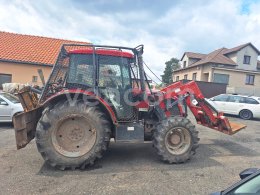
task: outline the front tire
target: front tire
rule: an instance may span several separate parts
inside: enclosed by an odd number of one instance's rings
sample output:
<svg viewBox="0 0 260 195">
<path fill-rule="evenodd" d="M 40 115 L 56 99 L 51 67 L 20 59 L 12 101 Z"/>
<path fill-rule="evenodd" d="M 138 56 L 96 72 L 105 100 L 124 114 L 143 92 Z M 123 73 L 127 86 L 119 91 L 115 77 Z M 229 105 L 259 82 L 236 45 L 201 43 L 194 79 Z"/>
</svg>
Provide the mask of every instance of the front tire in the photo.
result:
<svg viewBox="0 0 260 195">
<path fill-rule="evenodd" d="M 172 117 L 163 121 L 158 125 L 156 130 L 154 134 L 154 140 L 153 138 L 154 145 L 161 160 L 165 161 L 169 163 L 181 163 L 185 162 L 190 159 L 193 154 L 195 154 L 195 151 L 198 146 L 199 139 L 198 136 L 198 131 L 195 130 L 195 126 L 186 118 L 182 117 Z"/>
<path fill-rule="evenodd" d="M 46 108 L 43 112 L 43 114 L 38 123 L 36 131 L 36 142 L 38 150 L 46 162 L 52 166 L 63 170 L 67 168 L 71 169 L 80 168 L 84 169 L 86 165 L 93 164 L 96 158 L 102 158 L 102 153 L 106 150 L 110 140 L 111 128 L 110 123 L 102 112 L 101 113 L 97 107 L 92 107 L 85 105 L 83 101 L 77 101 L 73 106 L 67 101 L 60 102 L 52 108 Z"/>
</svg>

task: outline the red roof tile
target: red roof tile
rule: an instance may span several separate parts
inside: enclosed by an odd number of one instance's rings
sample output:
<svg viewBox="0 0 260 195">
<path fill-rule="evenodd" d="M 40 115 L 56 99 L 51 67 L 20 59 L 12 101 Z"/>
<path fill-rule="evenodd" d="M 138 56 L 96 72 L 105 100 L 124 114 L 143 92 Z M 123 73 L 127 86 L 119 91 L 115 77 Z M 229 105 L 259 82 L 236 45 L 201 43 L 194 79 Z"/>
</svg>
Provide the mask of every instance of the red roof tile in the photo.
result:
<svg viewBox="0 0 260 195">
<path fill-rule="evenodd" d="M 37 36 L 25 35 L 5 32 L 0 31 L 0 60 L 5 61 L 21 62 L 26 63 L 31 63 L 47 65 L 54 65 L 59 53 L 62 44 L 68 43 L 87 44 L 87 42 L 83 42 L 67 40 L 52 38 Z"/>
</svg>

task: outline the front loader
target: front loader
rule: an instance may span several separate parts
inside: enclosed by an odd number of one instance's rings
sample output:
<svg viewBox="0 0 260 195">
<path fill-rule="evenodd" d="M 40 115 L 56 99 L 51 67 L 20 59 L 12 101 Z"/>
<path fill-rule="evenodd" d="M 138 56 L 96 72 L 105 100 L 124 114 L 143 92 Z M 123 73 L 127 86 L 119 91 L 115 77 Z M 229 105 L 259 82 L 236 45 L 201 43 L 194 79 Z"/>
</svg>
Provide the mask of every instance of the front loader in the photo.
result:
<svg viewBox="0 0 260 195">
<path fill-rule="evenodd" d="M 202 125 L 220 132 L 231 135 L 243 129 L 246 125 L 232 123 L 221 113 L 208 104 L 196 83 L 192 81 L 187 83 L 177 82 L 158 91 L 151 91 L 143 65 L 143 45 L 133 48 L 109 46 L 66 44 L 61 48 L 58 58 L 49 78 L 40 94 L 36 95 L 37 90 L 28 87 L 21 90 L 18 95 L 24 108 L 24 112 L 16 116 L 14 120 L 17 148 L 20 149 L 24 147 L 35 137 L 38 150 L 44 159 L 52 166 L 63 170 L 68 169 L 83 168 L 94 163 L 97 158 L 101 158 L 104 151 L 106 151 L 112 137 L 117 142 L 136 142 L 152 141 L 161 159 L 170 163 L 181 163 L 187 161 L 194 154 L 199 142 L 198 133 L 193 124 L 187 118 L 189 108 L 195 117 L 198 124 Z"/>
</svg>

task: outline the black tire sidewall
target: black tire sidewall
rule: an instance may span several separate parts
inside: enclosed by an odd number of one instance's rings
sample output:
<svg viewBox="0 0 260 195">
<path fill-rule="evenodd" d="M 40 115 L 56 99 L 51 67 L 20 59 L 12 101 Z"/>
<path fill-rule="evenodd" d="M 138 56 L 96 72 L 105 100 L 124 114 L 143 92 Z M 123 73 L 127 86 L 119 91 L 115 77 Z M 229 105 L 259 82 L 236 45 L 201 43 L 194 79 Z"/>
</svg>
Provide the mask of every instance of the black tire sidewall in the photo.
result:
<svg viewBox="0 0 260 195">
<path fill-rule="evenodd" d="M 251 111 L 246 109 L 242 110 L 241 110 L 239 114 L 240 118 L 245 119 L 243 120 L 248 120 L 252 119 L 253 115 Z M 243 114 L 244 112 L 248 112 L 249 116 L 250 117 L 245 118 L 244 116 L 243 118 Z"/>
<path fill-rule="evenodd" d="M 104 125 L 104 121 L 95 107 L 88 107 L 81 102 L 78 102 L 77 105 L 70 105 L 67 101 L 56 106 L 52 109 L 49 109 L 44 113 L 37 126 L 36 133 L 36 141 L 38 149 L 46 160 L 54 164 L 54 166 L 58 165 L 59 166 L 75 166 L 77 167 L 84 163 L 88 164 L 93 162 L 96 158 L 102 151 L 103 145 L 105 141 L 105 136 Z M 77 157 L 67 157 L 58 152 L 55 148 L 52 141 L 52 134 L 58 126 L 59 125 L 59 121 L 71 114 L 77 114 L 87 118 L 92 121 L 91 125 L 95 126 L 96 132 L 96 139 L 95 143 L 91 149 L 85 154 L 81 156 Z M 43 134 L 42 131 L 46 131 Z"/>
<path fill-rule="evenodd" d="M 181 117 L 172 117 L 170 118 L 165 120 L 160 123 L 157 127 L 156 131 L 154 135 L 154 145 L 157 150 L 157 152 L 161 158 L 161 159 L 170 163 L 182 163 L 190 159 L 190 158 L 195 152 L 195 150 L 197 147 L 198 142 L 199 138 L 197 137 L 197 133 L 199 133 L 195 130 L 195 126 L 191 124 L 189 120 L 185 118 Z M 176 128 L 177 127 L 181 127 L 186 129 L 189 133 L 190 139 L 190 143 L 189 147 L 185 152 L 185 153 L 177 155 L 172 154 L 167 148 L 165 142 L 166 136 L 168 131 L 169 132 L 172 128 Z"/>
</svg>

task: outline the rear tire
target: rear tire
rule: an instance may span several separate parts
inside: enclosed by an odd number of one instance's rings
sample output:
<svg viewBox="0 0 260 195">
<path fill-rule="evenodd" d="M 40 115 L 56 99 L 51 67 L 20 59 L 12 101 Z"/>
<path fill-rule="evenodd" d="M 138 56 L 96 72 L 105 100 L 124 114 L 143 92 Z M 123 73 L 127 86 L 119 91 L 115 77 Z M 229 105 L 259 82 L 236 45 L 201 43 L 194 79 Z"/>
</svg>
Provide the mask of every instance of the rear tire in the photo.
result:
<svg viewBox="0 0 260 195">
<path fill-rule="evenodd" d="M 191 158 L 191 156 L 195 154 L 195 151 L 198 147 L 199 138 L 198 137 L 198 131 L 195 130 L 195 126 L 186 118 L 182 117 L 172 117 L 163 121 L 158 125 L 154 135 L 153 143 L 155 147 L 160 158 L 164 161 L 171 163 L 181 163 L 185 162 Z"/>
<path fill-rule="evenodd" d="M 47 163 L 56 168 L 63 170 L 68 168 L 71 169 L 80 168 L 84 169 L 86 165 L 93 164 L 96 159 L 102 157 L 102 153 L 106 150 L 110 140 L 111 128 L 110 122 L 105 117 L 104 113 L 100 112 L 97 107 L 92 107 L 85 105 L 83 101 L 77 101 L 74 105 L 70 105 L 68 101 L 61 101 L 52 108 L 46 108 L 43 112 L 43 114 L 37 125 L 36 134 L 36 142 L 38 150 Z"/>
<path fill-rule="evenodd" d="M 241 110 L 239 114 L 240 118 L 244 119 L 245 120 L 249 120 L 253 118 L 253 115 L 251 111 L 249 110 L 243 109 L 245 110 Z"/>
</svg>

